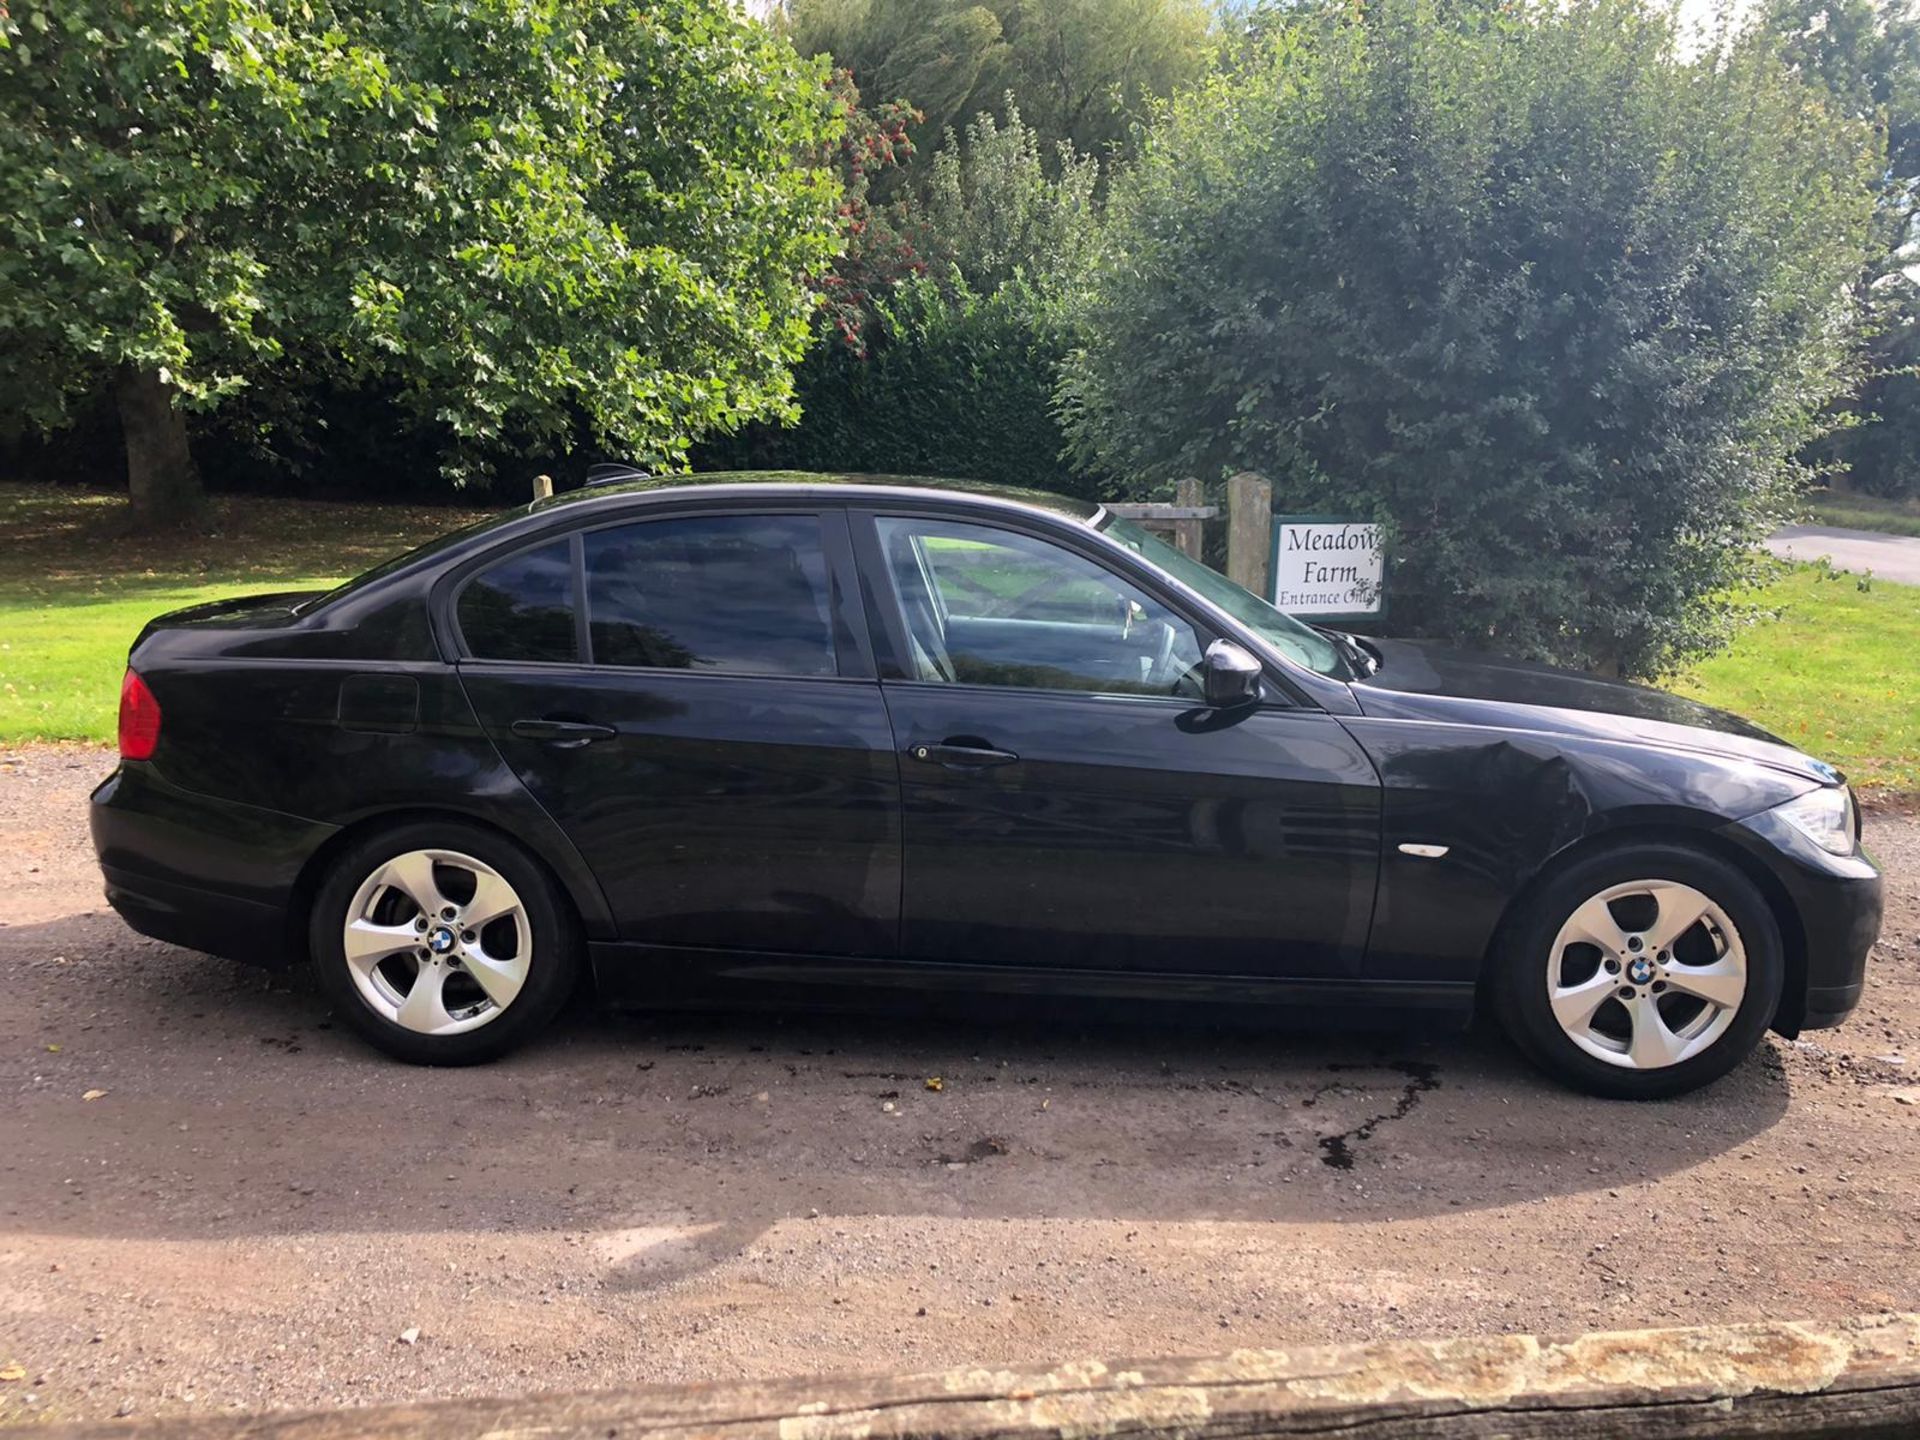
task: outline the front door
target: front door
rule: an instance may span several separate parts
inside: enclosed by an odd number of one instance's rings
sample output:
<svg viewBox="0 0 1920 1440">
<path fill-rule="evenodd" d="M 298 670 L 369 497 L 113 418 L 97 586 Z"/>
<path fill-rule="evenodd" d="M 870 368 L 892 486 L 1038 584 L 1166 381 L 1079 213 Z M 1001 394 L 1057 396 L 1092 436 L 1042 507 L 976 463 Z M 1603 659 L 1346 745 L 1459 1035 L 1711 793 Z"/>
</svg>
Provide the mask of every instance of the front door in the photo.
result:
<svg viewBox="0 0 1920 1440">
<path fill-rule="evenodd" d="M 1342 979 L 1358 976 L 1370 918 L 1378 863 L 1380 794 L 1374 767 L 1338 721 L 1320 711 L 1273 703 L 1227 713 L 1203 706 L 1196 670 L 1210 636 L 1152 592 L 1057 536 L 929 516 L 856 516 L 864 565 L 885 577 L 873 590 L 904 677 L 882 680 L 903 764 L 903 951 L 914 960 L 1143 972 Z"/>
<path fill-rule="evenodd" d="M 460 676 L 481 723 L 522 781 L 570 836 L 602 884 L 624 940 L 657 945 L 850 955 L 891 955 L 897 943 L 899 875 L 897 766 L 884 701 L 846 613 L 852 571 L 843 513 L 714 511 L 629 521 L 576 532 L 500 559 L 466 581 L 454 605 L 465 651 Z"/>
</svg>

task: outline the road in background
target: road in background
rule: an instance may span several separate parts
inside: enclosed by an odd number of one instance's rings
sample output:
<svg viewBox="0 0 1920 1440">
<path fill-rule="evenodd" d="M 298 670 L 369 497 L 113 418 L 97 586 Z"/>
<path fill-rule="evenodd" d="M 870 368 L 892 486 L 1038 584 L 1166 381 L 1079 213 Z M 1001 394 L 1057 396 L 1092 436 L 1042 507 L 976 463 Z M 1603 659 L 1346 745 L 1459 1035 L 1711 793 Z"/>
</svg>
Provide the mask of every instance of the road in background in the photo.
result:
<svg viewBox="0 0 1920 1440">
<path fill-rule="evenodd" d="M 1920 584 L 1920 539 L 1826 525 L 1797 525 L 1785 527 L 1767 540 L 1768 548 L 1779 557 L 1806 563 L 1825 556 L 1837 567 L 1858 572 L 1871 570 L 1875 578 L 1907 584 Z"/>
</svg>

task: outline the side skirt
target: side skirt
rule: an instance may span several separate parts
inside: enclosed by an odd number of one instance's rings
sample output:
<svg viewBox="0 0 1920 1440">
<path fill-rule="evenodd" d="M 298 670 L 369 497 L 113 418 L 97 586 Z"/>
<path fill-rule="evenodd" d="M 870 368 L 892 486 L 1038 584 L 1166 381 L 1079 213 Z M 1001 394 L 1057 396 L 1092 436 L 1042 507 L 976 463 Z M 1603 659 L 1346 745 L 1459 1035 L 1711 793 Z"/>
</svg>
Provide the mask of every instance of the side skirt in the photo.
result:
<svg viewBox="0 0 1920 1440">
<path fill-rule="evenodd" d="M 1472 1014 L 1476 986 L 1469 982 L 1415 982 L 1214 976 L 1077 969 L 1031 969 L 990 965 L 699 949 L 616 942 L 592 942 L 588 950 L 600 996 L 610 1005 L 652 1008 L 909 1009 L 925 1007 L 943 1011 L 966 997 L 1067 997 L 1099 1001 L 1175 1003 L 1215 1006 L 1255 1006 L 1278 1011 L 1360 1011 L 1377 1018 L 1401 1010 L 1452 1013 L 1463 1025 Z"/>
</svg>

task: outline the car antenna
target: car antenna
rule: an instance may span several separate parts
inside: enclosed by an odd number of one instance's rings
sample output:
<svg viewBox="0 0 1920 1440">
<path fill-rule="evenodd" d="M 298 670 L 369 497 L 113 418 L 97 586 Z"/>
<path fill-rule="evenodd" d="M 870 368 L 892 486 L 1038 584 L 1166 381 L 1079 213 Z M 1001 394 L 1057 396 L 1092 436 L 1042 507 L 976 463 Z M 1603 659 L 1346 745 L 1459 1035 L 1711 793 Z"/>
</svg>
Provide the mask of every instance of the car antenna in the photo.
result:
<svg viewBox="0 0 1920 1440">
<path fill-rule="evenodd" d="M 650 473 L 629 464 L 616 462 L 602 462 L 589 466 L 584 482 L 585 486 L 590 487 L 652 478 Z"/>
</svg>

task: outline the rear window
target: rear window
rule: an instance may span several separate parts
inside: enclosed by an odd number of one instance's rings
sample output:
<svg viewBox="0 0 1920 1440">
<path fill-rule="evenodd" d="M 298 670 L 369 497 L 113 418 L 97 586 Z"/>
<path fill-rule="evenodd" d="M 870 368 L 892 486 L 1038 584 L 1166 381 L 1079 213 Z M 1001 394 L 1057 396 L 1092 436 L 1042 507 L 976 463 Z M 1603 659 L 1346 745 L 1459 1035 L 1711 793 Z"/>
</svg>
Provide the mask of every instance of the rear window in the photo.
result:
<svg viewBox="0 0 1920 1440">
<path fill-rule="evenodd" d="M 568 662 L 578 660 L 573 574 L 568 542 L 563 540 L 518 553 L 484 570 L 465 586 L 458 604 L 459 627 L 469 653 L 479 659 Z"/>
<path fill-rule="evenodd" d="M 837 673 L 825 553 L 818 517 L 807 515 L 721 515 L 647 521 L 588 532 L 584 537 L 588 616 L 593 663 L 601 665 L 823 677 Z"/>
</svg>

